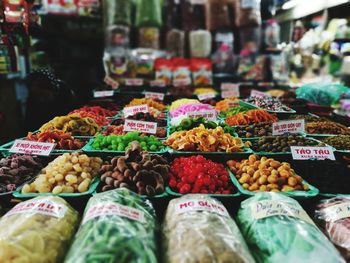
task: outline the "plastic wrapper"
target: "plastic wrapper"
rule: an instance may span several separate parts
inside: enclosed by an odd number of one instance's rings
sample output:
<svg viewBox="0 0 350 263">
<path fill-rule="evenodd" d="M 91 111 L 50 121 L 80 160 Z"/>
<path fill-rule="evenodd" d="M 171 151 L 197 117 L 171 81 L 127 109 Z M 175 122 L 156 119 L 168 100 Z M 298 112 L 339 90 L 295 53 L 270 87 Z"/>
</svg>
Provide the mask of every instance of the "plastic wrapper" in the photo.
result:
<svg viewBox="0 0 350 263">
<path fill-rule="evenodd" d="M 235 13 L 235 23 L 237 27 L 257 26 L 261 25 L 260 1 L 261 0 L 236 0 L 235 5 L 234 3 Z"/>
<path fill-rule="evenodd" d="M 108 26 L 106 29 L 106 37 L 105 44 L 106 48 L 110 50 L 116 47 L 121 47 L 128 48 L 129 46 L 129 36 L 130 32 L 129 27 L 125 26 L 113 25 L 112 26 Z"/>
<path fill-rule="evenodd" d="M 272 76 L 273 80 L 278 82 L 279 83 L 287 83 L 289 80 L 289 65 L 286 54 L 284 53 L 280 53 L 282 54 L 272 55 L 270 57 L 270 61 Z"/>
<path fill-rule="evenodd" d="M 159 37 L 159 29 L 154 27 L 144 27 L 139 29 L 139 47 L 144 48 L 157 49 L 158 51 L 160 42 Z"/>
<path fill-rule="evenodd" d="M 329 83 L 311 83 L 301 87 L 296 90 L 297 98 L 303 99 L 323 106 L 330 106 L 333 104 L 337 103 L 343 93 L 346 93 L 348 89 L 341 84 Z"/>
<path fill-rule="evenodd" d="M 244 80 L 253 80 L 257 81 L 266 79 L 265 78 L 265 69 L 266 57 L 264 56 L 260 56 L 255 59 L 253 59 L 255 58 L 250 56 L 246 57 L 245 56 L 241 56 L 239 62 L 238 70 L 237 72 L 240 77 Z"/>
<path fill-rule="evenodd" d="M 154 63 L 157 58 L 164 57 L 165 53 L 161 51 L 157 51 L 153 49 L 138 48 L 131 51 L 131 58 L 133 62 L 136 66 L 137 72 L 137 76 L 140 77 L 149 77 L 153 74 L 154 70 Z"/>
<path fill-rule="evenodd" d="M 135 25 L 138 27 L 161 27 L 162 25 L 161 12 L 161 1 L 159 0 L 136 0 L 136 18 Z M 131 2 L 130 0 L 127 1 Z"/>
<path fill-rule="evenodd" d="M 169 29 L 177 28 L 177 29 L 181 28 L 181 8 L 180 1 L 178 0 L 168 0 L 164 2 L 165 8 L 166 17 L 165 19 L 166 27 Z"/>
<path fill-rule="evenodd" d="M 350 197 L 340 197 L 330 198 L 332 199 L 322 200 L 317 207 L 315 214 L 315 218 L 318 223 L 325 234 L 338 249 L 346 260 L 348 262 L 350 262 Z"/>
<path fill-rule="evenodd" d="M 182 29 L 185 31 L 190 31 L 195 30 L 204 29 L 205 25 L 205 7 L 203 3 L 199 4 L 194 1 L 190 0 L 180 0 L 181 10 Z"/>
<path fill-rule="evenodd" d="M 38 197 L 18 204 L 0 219 L 0 262 L 5 263 L 13 262 L 14 263 L 47 263 L 62 262 L 66 251 L 75 232 L 78 221 L 78 213 L 67 203 L 61 197 L 48 196 L 44 197 Z"/>
<path fill-rule="evenodd" d="M 106 26 L 111 25 L 126 25 L 130 27 L 131 23 L 132 1 L 128 0 L 103 0 L 103 4 L 104 22 Z"/>
<path fill-rule="evenodd" d="M 190 52 L 192 57 L 207 57 L 210 55 L 211 51 L 212 40 L 210 32 L 205 30 L 199 30 L 195 31 L 191 31 L 189 36 L 190 40 Z"/>
<path fill-rule="evenodd" d="M 251 255 L 243 238 L 235 222 L 230 217 L 224 206 L 218 201 L 206 195 L 191 194 L 171 201 L 167 209 L 163 231 L 165 246 L 165 255 L 164 262 L 169 263 L 194 263 L 199 262 L 224 263 L 246 263 L 255 262 Z"/>
<path fill-rule="evenodd" d="M 168 85 L 171 83 L 172 79 L 172 72 L 173 64 L 170 59 L 159 58 L 155 60 L 154 67 L 155 72 L 156 76 L 156 80 L 161 81 L 162 81 L 166 84 L 164 85 Z"/>
<path fill-rule="evenodd" d="M 134 263 L 132 262 L 153 263 L 157 263 L 155 234 L 156 228 L 155 212 L 151 204 L 139 196 L 124 188 L 113 190 L 97 194 L 90 199 L 85 210 L 83 219 L 80 227 L 75 237 L 72 245 L 65 259 L 64 263 L 84 263 L 107 262 Z"/>
<path fill-rule="evenodd" d="M 282 262 L 287 263 L 303 262 L 307 263 L 311 262 L 326 263 L 330 263 L 345 262 L 337 250 L 316 226 L 297 201 L 289 197 L 276 193 L 257 193 L 256 195 L 242 202 L 237 217 L 237 222 L 247 243 L 253 254 L 257 262 L 272 263 L 278 263 Z"/>
<path fill-rule="evenodd" d="M 185 53 L 185 32 L 177 29 L 173 29 L 167 32 L 166 41 L 166 49 L 169 54 L 174 57 L 184 57 Z"/>
<path fill-rule="evenodd" d="M 276 47 L 280 42 L 280 27 L 275 19 L 271 19 L 267 21 L 267 25 L 265 29 L 264 36 L 264 42 L 267 47 Z"/>
<path fill-rule="evenodd" d="M 206 5 L 206 29 L 211 31 L 232 28 L 233 26 L 233 22 L 231 22 L 232 18 L 232 1 L 224 0 L 207 0 Z"/>
<path fill-rule="evenodd" d="M 212 63 L 210 59 L 200 58 L 192 58 L 191 60 L 191 64 L 192 76 L 194 85 L 211 85 L 212 83 Z"/>
<path fill-rule="evenodd" d="M 248 49 L 248 50 L 253 52 L 253 53 L 258 51 L 260 46 L 261 40 L 261 28 L 256 26 L 252 27 L 248 27 L 242 28 L 239 30 L 240 40 L 241 45 L 243 49 Z"/>
</svg>

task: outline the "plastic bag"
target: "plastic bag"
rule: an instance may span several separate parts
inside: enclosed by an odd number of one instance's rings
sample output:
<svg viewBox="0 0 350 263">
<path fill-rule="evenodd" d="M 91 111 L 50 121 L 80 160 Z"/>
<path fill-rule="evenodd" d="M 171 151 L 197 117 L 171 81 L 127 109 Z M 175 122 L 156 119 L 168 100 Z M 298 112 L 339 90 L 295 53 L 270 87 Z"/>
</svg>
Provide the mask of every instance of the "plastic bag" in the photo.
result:
<svg viewBox="0 0 350 263">
<path fill-rule="evenodd" d="M 171 201 L 167 209 L 163 231 L 166 252 L 164 262 L 173 263 L 185 263 L 206 262 L 217 263 L 215 262 L 236 263 L 242 263 L 255 262 L 251 255 L 243 238 L 236 224 L 230 217 L 224 206 L 218 201 L 206 195 L 190 194 Z"/>
<path fill-rule="evenodd" d="M 103 0 L 103 9 L 105 26 L 112 25 L 125 25 L 130 26 L 131 24 L 132 1 L 128 0 Z"/>
<path fill-rule="evenodd" d="M 301 87 L 296 90 L 297 98 L 303 99 L 324 106 L 329 106 L 333 104 L 337 103 L 341 96 L 341 94 L 347 92 L 348 90 L 346 87 L 341 84 L 329 83 L 310 83 L 312 84 L 308 84 Z"/>
<path fill-rule="evenodd" d="M 209 56 L 211 52 L 212 41 L 211 34 L 209 31 L 203 30 L 198 30 L 196 31 L 191 31 L 190 34 L 190 52 L 192 57 L 200 57 L 204 58 Z"/>
<path fill-rule="evenodd" d="M 326 200 L 322 200 L 320 204 L 317 207 L 315 214 L 315 218 L 328 238 L 329 238 L 338 249 L 346 260 L 349 262 L 350 260 L 350 197 L 336 197 Z"/>
<path fill-rule="evenodd" d="M 5 263 L 11 262 L 32 263 L 45 263 L 62 262 L 66 250 L 75 232 L 78 221 L 78 213 L 63 199 L 59 197 L 49 196 L 42 196 L 18 204 L 0 219 L 0 262 Z"/>
<path fill-rule="evenodd" d="M 203 3 L 199 4 L 198 2 L 190 0 L 180 0 L 181 10 L 181 12 L 182 28 L 185 32 L 186 31 L 196 30 L 203 29 L 205 25 L 205 8 Z"/>
<path fill-rule="evenodd" d="M 64 262 L 69 263 L 117 262 L 122 263 L 131 263 L 135 262 L 150 263 L 157 263 L 156 251 L 155 232 L 156 228 L 155 213 L 151 204 L 125 188 L 121 188 L 97 194 L 90 199 L 85 210 L 83 220 Z"/>
<path fill-rule="evenodd" d="M 174 57 L 183 57 L 185 54 L 185 35 L 184 31 L 179 30 L 175 29 L 171 29 L 171 30 L 167 32 L 166 39 L 166 49 L 169 54 Z"/>
<path fill-rule="evenodd" d="M 276 193 L 258 193 L 253 197 L 249 198 L 241 203 L 241 207 L 238 212 L 237 222 L 257 262 L 272 263 L 298 263 L 305 262 L 330 263 L 345 262 L 336 249 L 316 226 L 297 201 L 289 197 Z"/>
<path fill-rule="evenodd" d="M 143 28 L 139 28 L 139 45 L 137 45 L 141 48 L 147 48 L 159 50 L 159 41 L 160 33 L 158 28 L 152 27 L 141 27 Z"/>
<path fill-rule="evenodd" d="M 257 26 L 261 25 L 260 1 L 261 0 L 236 0 L 234 7 L 235 7 L 235 19 L 236 19 L 235 23 L 237 27 Z"/>
<path fill-rule="evenodd" d="M 233 5 L 227 0 L 208 0 L 206 4 L 206 29 L 211 31 L 216 30 L 228 29 L 233 27 L 233 22 L 231 22 L 232 14 L 232 8 L 229 7 Z"/>
<path fill-rule="evenodd" d="M 136 18 L 135 25 L 138 27 L 161 27 L 162 25 L 161 12 L 161 5 L 159 0 L 136 0 Z"/>
</svg>

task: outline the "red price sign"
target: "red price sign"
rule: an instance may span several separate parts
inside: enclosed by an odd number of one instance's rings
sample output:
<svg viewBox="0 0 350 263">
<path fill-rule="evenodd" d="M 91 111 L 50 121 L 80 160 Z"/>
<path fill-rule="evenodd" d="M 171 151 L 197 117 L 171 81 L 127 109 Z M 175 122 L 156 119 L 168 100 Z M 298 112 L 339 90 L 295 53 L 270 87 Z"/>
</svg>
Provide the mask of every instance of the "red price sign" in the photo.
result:
<svg viewBox="0 0 350 263">
<path fill-rule="evenodd" d="M 12 146 L 9 151 L 12 153 L 25 154 L 36 155 L 45 156 L 49 156 L 52 150 L 54 149 L 55 145 L 54 143 L 38 142 L 34 141 L 20 140 L 15 140 L 14 144 Z"/>
<path fill-rule="evenodd" d="M 164 99 L 164 95 L 163 93 L 151 92 L 146 92 L 145 94 L 145 98 L 148 98 L 156 100 L 163 101 Z"/>
<path fill-rule="evenodd" d="M 157 123 L 155 122 L 149 122 L 132 120 L 126 119 L 124 125 L 124 131 L 128 132 L 132 131 L 136 131 L 144 133 L 155 134 L 156 134 L 157 128 Z"/>
<path fill-rule="evenodd" d="M 291 147 L 292 156 L 294 160 L 305 160 L 314 159 L 323 160 L 327 159 L 331 160 L 335 160 L 335 155 L 334 157 L 333 149 L 330 147 L 315 147 L 291 146 L 290 149 Z"/>
<path fill-rule="evenodd" d="M 305 123 L 304 119 L 299 119 L 301 120 L 295 120 L 283 121 L 277 122 L 272 124 L 272 134 L 275 135 L 279 135 L 287 133 L 304 133 L 305 131 Z"/>
<path fill-rule="evenodd" d="M 128 116 L 132 116 L 140 112 L 144 113 L 148 113 L 149 112 L 149 108 L 147 104 L 143 104 L 143 105 L 132 106 L 130 107 L 126 107 L 123 109 L 124 117 L 127 118 Z"/>
<path fill-rule="evenodd" d="M 125 85 L 128 86 L 142 86 L 144 82 L 143 79 L 137 78 L 133 78 L 129 79 L 125 79 Z"/>
</svg>

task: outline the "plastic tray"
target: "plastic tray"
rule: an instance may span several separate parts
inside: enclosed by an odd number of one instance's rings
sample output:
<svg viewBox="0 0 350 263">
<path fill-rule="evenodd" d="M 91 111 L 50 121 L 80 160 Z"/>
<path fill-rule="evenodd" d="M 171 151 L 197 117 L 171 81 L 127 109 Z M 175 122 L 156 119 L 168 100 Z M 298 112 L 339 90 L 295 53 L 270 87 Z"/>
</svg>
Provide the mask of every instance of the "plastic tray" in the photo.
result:
<svg viewBox="0 0 350 263">
<path fill-rule="evenodd" d="M 166 190 L 166 188 L 162 194 L 159 194 L 154 196 L 140 195 L 142 198 L 153 199 L 158 199 L 163 198 L 169 196 Z M 100 183 L 95 190 L 93 194 L 94 195 L 98 193 L 102 193 L 100 185 Z M 100 180 L 99 182 L 101 182 Z M 114 190 L 113 188 L 112 190 Z"/>
<path fill-rule="evenodd" d="M 270 113 L 281 114 L 295 114 L 296 112 L 296 111 L 286 106 L 286 107 L 290 109 L 290 111 L 277 111 L 269 110 L 262 108 L 259 107 L 254 104 L 244 101 L 242 101 L 244 105 L 245 103 L 248 107 L 249 106 L 265 110 Z"/>
<path fill-rule="evenodd" d="M 308 198 L 317 196 L 319 194 L 319 190 L 313 186 L 309 184 L 304 180 L 303 179 L 303 183 L 308 185 L 310 189 L 309 191 L 302 191 L 284 192 L 280 192 L 280 193 L 290 197 L 301 198 Z M 229 172 L 231 179 L 236 187 L 243 195 L 252 196 L 256 194 L 256 192 L 254 192 L 244 189 L 235 176 L 230 170 L 228 167 L 227 170 Z"/>
<path fill-rule="evenodd" d="M 235 197 L 237 197 L 241 195 L 239 191 L 235 192 L 237 193 L 231 194 L 205 194 L 211 197 L 214 197 L 219 199 L 221 198 L 225 199 Z M 171 188 L 167 186 L 166 188 L 166 192 L 171 196 L 180 197 L 184 195 L 179 193 L 178 193 L 171 190 Z M 200 194 L 199 192 L 198 194 Z"/>
<path fill-rule="evenodd" d="M 174 150 L 169 147 L 168 147 L 169 149 L 168 150 L 169 154 L 178 155 L 184 154 L 187 155 L 199 155 L 197 154 L 206 155 L 228 155 L 232 156 L 233 155 L 250 154 L 252 153 L 252 150 L 249 148 L 243 148 L 244 151 L 242 152 L 208 152 L 190 151 L 178 151 Z"/>
<path fill-rule="evenodd" d="M 87 191 L 83 193 L 64 193 L 56 194 L 56 195 L 52 193 L 32 193 L 22 194 L 21 191 L 22 187 L 23 189 L 23 185 L 17 188 L 16 191 L 13 192 L 13 196 L 20 199 L 25 199 L 32 198 L 40 196 L 52 196 L 52 195 L 61 197 L 66 198 L 71 198 L 84 197 L 90 195 L 91 195 L 94 193 L 100 182 L 100 181 L 96 176 L 92 181 L 89 187 L 88 191 Z"/>
</svg>

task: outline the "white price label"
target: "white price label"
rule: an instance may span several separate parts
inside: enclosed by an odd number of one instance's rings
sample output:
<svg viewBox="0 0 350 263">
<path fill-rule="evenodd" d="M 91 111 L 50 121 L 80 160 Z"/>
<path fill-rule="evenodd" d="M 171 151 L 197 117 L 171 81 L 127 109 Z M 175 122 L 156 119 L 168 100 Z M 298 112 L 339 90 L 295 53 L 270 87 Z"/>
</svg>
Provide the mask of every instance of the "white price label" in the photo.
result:
<svg viewBox="0 0 350 263">
<path fill-rule="evenodd" d="M 187 79 L 177 79 L 173 80 L 173 86 L 177 87 L 178 86 L 187 86 L 191 84 L 191 80 L 186 78 Z"/>
<path fill-rule="evenodd" d="M 106 75 L 104 79 L 104 82 L 108 85 L 112 87 L 112 89 L 117 89 L 119 87 L 119 83 L 110 77 Z"/>
<path fill-rule="evenodd" d="M 222 216 L 228 217 L 229 215 L 226 209 L 223 205 L 218 204 L 215 202 L 209 200 L 193 199 L 187 199 L 189 200 L 182 201 L 177 203 L 175 209 L 175 214 L 179 214 L 196 211 L 207 211 L 209 212 L 218 214 Z"/>
<path fill-rule="evenodd" d="M 112 97 L 114 95 L 114 91 L 112 90 L 106 90 L 102 91 L 94 91 L 94 98 L 110 97 Z"/>
<path fill-rule="evenodd" d="M 141 105 L 133 106 L 129 107 L 125 107 L 123 110 L 124 116 L 126 119 L 128 116 L 132 116 L 140 112 L 144 113 L 148 113 L 149 112 L 149 108 L 147 104 L 143 104 Z"/>
<path fill-rule="evenodd" d="M 210 110 L 206 111 L 201 111 L 187 112 L 187 114 L 186 114 L 188 118 L 197 118 L 202 117 L 209 121 L 217 121 L 217 114 L 215 110 Z"/>
<path fill-rule="evenodd" d="M 145 98 L 153 99 L 154 100 L 163 101 L 164 99 L 164 95 L 163 93 L 151 92 L 145 92 Z"/>
<path fill-rule="evenodd" d="M 54 149 L 55 145 L 54 143 L 38 142 L 34 141 L 22 140 L 15 140 L 14 144 L 12 146 L 9 151 L 9 152 L 13 153 L 24 154 L 36 155 L 45 156 L 49 156 L 53 149 Z"/>
<path fill-rule="evenodd" d="M 331 147 L 321 147 L 301 146 L 291 146 L 290 149 L 291 147 L 292 156 L 294 160 L 307 160 L 312 159 L 323 160 L 327 159 L 331 160 L 335 160 L 335 158 L 333 150 Z"/>
<path fill-rule="evenodd" d="M 272 97 L 264 92 L 259 91 L 254 89 L 252 89 L 250 95 L 252 97 L 262 97 L 260 98 L 267 97 Z"/>
<path fill-rule="evenodd" d="M 293 120 L 283 121 L 277 122 L 272 124 L 272 134 L 273 136 L 288 133 L 304 133 L 305 131 L 305 123 L 304 119 L 299 119 L 301 120 Z"/>
<path fill-rule="evenodd" d="M 155 122 L 149 122 L 133 120 L 125 119 L 124 127 L 124 131 L 128 132 L 133 131 L 137 131 L 143 133 L 156 134 L 157 128 L 157 123 Z"/>
<path fill-rule="evenodd" d="M 201 94 L 198 94 L 197 96 L 200 101 L 206 100 L 208 99 L 215 98 L 216 96 L 216 94 L 214 93 L 205 93 Z"/>
<path fill-rule="evenodd" d="M 334 222 L 341 219 L 350 217 L 350 202 L 342 202 L 344 203 L 340 203 L 321 209 L 320 212 L 322 215 L 322 216 L 326 218 L 326 221 Z"/>
<path fill-rule="evenodd" d="M 143 79 L 137 78 L 133 78 L 129 79 L 125 79 L 125 85 L 128 86 L 142 86 L 144 82 Z"/>
<path fill-rule="evenodd" d="M 236 97 L 238 98 L 240 96 L 239 85 L 240 84 L 226 83 L 222 83 L 221 86 L 221 97 L 224 98 L 232 97 Z"/>
<path fill-rule="evenodd" d="M 165 81 L 163 80 L 154 80 L 150 82 L 150 86 L 153 87 L 165 87 L 166 85 Z"/>
</svg>

